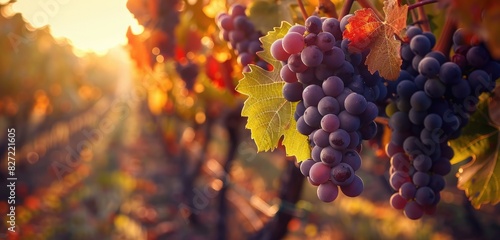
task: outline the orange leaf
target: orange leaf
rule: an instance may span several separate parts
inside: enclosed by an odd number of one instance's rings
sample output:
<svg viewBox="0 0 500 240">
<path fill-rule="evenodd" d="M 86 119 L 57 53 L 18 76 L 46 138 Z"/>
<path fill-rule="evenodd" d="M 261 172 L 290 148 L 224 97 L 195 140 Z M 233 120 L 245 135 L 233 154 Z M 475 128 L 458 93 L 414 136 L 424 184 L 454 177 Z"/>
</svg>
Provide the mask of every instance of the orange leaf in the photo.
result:
<svg viewBox="0 0 500 240">
<path fill-rule="evenodd" d="M 365 62 L 369 70 L 372 74 L 378 71 L 381 76 L 389 80 L 393 80 L 397 79 L 402 61 L 399 54 L 401 42 L 395 39 L 394 34 L 398 35 L 405 28 L 408 9 L 408 5 L 399 6 L 397 0 L 385 0 L 384 5 L 385 21 L 380 20 L 372 9 L 368 8 L 357 10 L 350 19 L 342 36 L 350 40 L 349 46 L 349 50 L 355 52 L 361 52 L 370 49 L 370 52 Z"/>
</svg>

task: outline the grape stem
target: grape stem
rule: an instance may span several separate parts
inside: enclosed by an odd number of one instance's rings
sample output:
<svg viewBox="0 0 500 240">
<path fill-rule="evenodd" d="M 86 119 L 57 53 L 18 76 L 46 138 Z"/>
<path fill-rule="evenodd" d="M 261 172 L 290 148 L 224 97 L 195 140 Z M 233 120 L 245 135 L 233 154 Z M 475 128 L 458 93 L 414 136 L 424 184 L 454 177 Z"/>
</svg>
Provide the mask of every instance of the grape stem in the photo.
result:
<svg viewBox="0 0 500 240">
<path fill-rule="evenodd" d="M 416 22 L 418 18 L 414 10 L 416 9 L 408 9 L 408 11 L 411 15 L 412 22 Z M 407 5 L 411 5 L 412 4 L 408 1 L 410 0 L 406 0 Z"/>
<path fill-rule="evenodd" d="M 455 22 L 454 18 L 450 16 L 450 10 L 447 11 L 447 12 L 445 21 L 443 29 L 441 34 L 434 48 L 435 51 L 438 51 L 442 53 L 446 56 L 449 56 L 453 40 L 453 35 L 457 28 L 456 22 Z"/>
<path fill-rule="evenodd" d="M 344 3 L 344 4 L 341 10 L 340 14 L 338 18 L 339 21 L 345 16 L 349 14 L 353 4 L 354 0 L 346 0 Z"/>
<path fill-rule="evenodd" d="M 377 123 L 382 124 L 388 126 L 389 124 L 389 119 L 385 117 L 383 117 L 377 116 L 374 121 Z"/>
<path fill-rule="evenodd" d="M 409 5 L 408 8 L 409 11 L 416 8 L 429 4 L 436 3 L 439 1 L 435 0 L 423 0 L 421 1 L 420 1 L 416 3 Z"/>
<path fill-rule="evenodd" d="M 430 32 L 431 30 L 429 21 L 427 16 L 423 7 L 426 3 L 427 5 L 427 0 L 421 1 L 423 0 L 418 0 L 420 1 L 412 5 L 420 4 L 417 6 L 412 8 L 412 9 L 418 7 L 417 9 L 418 15 L 418 22 L 420 22 L 420 28 L 425 32 Z M 408 9 L 410 10 L 410 6 Z"/>
<path fill-rule="evenodd" d="M 306 11 L 304 6 L 302 0 L 297 0 L 297 2 L 301 11 L 302 15 L 305 21 L 308 17 L 307 11 Z"/>
</svg>

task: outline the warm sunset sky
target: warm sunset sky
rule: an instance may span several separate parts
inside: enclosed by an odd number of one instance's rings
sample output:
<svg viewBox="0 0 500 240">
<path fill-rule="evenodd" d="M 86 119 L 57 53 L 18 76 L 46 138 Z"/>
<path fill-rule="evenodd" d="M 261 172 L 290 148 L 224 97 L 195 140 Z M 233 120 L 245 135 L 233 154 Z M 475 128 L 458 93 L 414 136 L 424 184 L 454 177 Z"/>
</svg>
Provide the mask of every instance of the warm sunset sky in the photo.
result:
<svg viewBox="0 0 500 240">
<path fill-rule="evenodd" d="M 126 7 L 126 0 L 22 0 L 18 0 L 12 7 L 15 12 L 21 12 L 26 20 L 36 27 L 40 27 L 49 24 L 55 37 L 65 37 L 69 39 L 76 48 L 83 50 L 90 50 L 102 53 L 104 51 L 117 45 L 126 43 L 125 33 L 128 26 L 136 24 L 136 22 L 131 14 Z"/>
</svg>

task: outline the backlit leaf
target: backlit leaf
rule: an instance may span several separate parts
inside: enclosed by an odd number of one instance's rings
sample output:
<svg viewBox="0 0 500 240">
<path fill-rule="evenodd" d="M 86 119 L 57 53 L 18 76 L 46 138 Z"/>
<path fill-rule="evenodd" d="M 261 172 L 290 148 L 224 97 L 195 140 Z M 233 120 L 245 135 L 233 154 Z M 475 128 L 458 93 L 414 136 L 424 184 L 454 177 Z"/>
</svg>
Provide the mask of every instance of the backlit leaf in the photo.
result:
<svg viewBox="0 0 500 240">
<path fill-rule="evenodd" d="M 285 82 L 281 79 L 280 75 L 281 63 L 270 56 L 270 46 L 276 40 L 283 37 L 287 32 L 291 25 L 283 21 L 281 27 L 276 28 L 260 39 L 263 44 L 263 51 L 258 53 L 261 58 L 273 66 L 273 71 L 267 71 L 255 65 L 250 65 L 251 71 L 243 74 L 244 78 L 240 80 L 236 90 L 242 94 L 247 95 L 248 97 L 242 110 L 242 116 L 248 117 L 246 128 L 251 129 L 251 136 L 254 140 L 259 151 L 264 151 L 273 150 L 277 147 L 280 140 L 284 136 L 283 145 L 285 146 L 287 155 L 296 157 L 298 161 L 302 161 L 310 157 L 310 153 L 309 144 L 306 136 L 300 134 L 296 129 L 296 123 L 293 117 L 297 103 L 288 102 L 282 95 L 282 89 Z"/>
<path fill-rule="evenodd" d="M 471 116 L 469 124 L 464 128 L 461 137 L 450 142 L 456 156 L 452 159 L 452 163 L 456 163 L 461 161 L 470 156 L 472 157 L 472 161 L 466 164 L 459 169 L 458 178 L 458 187 L 464 190 L 475 208 L 479 208 L 483 204 L 495 204 L 500 202 L 500 125 L 493 122 L 491 112 L 488 106 L 494 105 L 498 105 L 498 98 L 489 98 L 489 94 L 483 94 L 477 112 Z M 496 92 L 500 92 L 500 87 L 496 87 Z"/>
<path fill-rule="evenodd" d="M 369 49 L 370 51 L 365 63 L 372 74 L 378 71 L 381 76 L 389 80 L 393 80 L 397 79 L 402 61 L 399 54 L 400 50 L 401 42 L 397 40 L 394 35 L 399 35 L 401 31 L 405 28 L 408 9 L 407 5 L 400 6 L 396 0 L 385 0 L 384 5 L 385 21 L 380 20 L 373 10 L 368 8 L 357 10 L 350 19 L 342 36 L 350 40 L 348 47 L 350 51 L 357 52 L 361 52 Z"/>
</svg>

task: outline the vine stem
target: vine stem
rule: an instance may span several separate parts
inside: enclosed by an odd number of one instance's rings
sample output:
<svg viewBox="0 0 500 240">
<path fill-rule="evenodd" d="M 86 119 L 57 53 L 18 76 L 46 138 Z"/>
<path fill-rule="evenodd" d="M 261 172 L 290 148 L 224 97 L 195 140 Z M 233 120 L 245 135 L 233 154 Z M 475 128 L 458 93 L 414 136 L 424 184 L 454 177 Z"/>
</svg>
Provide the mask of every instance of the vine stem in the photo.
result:
<svg viewBox="0 0 500 240">
<path fill-rule="evenodd" d="M 416 3 L 409 5 L 408 8 L 409 11 L 416 8 L 429 4 L 436 3 L 439 1 L 435 0 L 422 0 L 424 1 L 420 1 Z"/>
<path fill-rule="evenodd" d="M 378 123 L 388 126 L 389 124 L 389 119 L 385 117 L 383 117 L 377 116 L 374 121 L 377 123 Z"/>
<path fill-rule="evenodd" d="M 412 22 L 416 22 L 418 18 L 414 10 L 416 9 L 408 9 L 408 11 L 411 15 Z M 406 0 L 407 5 L 409 5 L 410 7 L 411 4 L 409 0 Z"/>
<path fill-rule="evenodd" d="M 456 22 L 454 18 L 450 16 L 451 14 L 449 9 L 446 14 L 446 17 L 443 29 L 441 34 L 434 48 L 434 50 L 438 51 L 442 53 L 446 56 L 449 56 L 453 40 L 453 35 L 456 30 L 457 27 Z"/>
<path fill-rule="evenodd" d="M 423 31 L 426 32 L 430 32 L 431 30 L 429 21 L 427 16 L 423 7 L 426 4 L 422 4 L 427 0 L 421 1 L 423 0 L 419 0 L 419 2 L 412 5 L 419 4 L 420 4 L 417 9 L 418 14 L 419 18 L 418 21 L 421 22 L 420 26 Z"/>
<path fill-rule="evenodd" d="M 302 0 L 297 0 L 299 7 L 301 11 L 302 15 L 305 21 L 308 17 L 307 11 L 306 11 L 304 6 Z"/>
<path fill-rule="evenodd" d="M 349 14 L 353 4 L 354 0 L 346 0 L 344 3 L 344 4 L 341 10 L 340 14 L 338 18 L 339 21 L 345 16 Z"/>
</svg>

